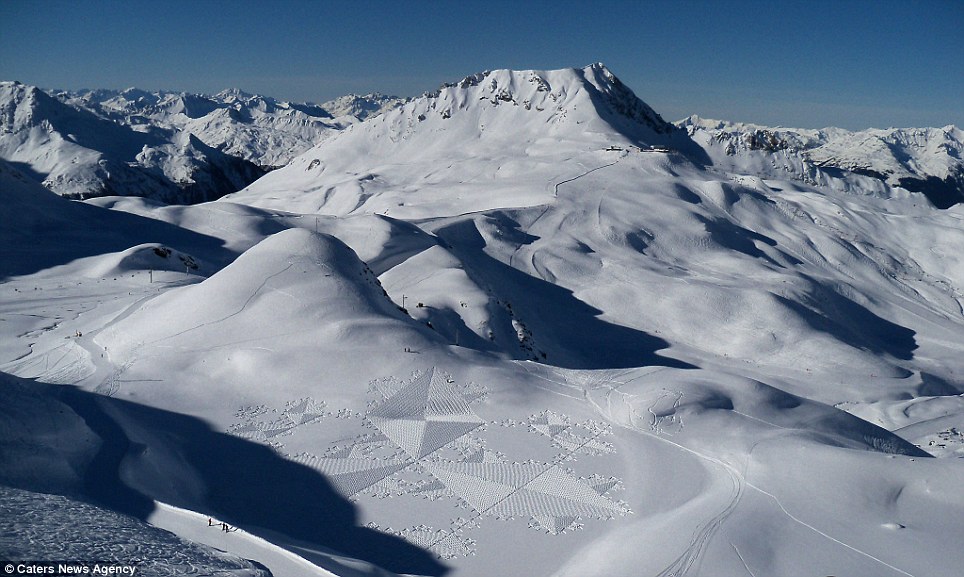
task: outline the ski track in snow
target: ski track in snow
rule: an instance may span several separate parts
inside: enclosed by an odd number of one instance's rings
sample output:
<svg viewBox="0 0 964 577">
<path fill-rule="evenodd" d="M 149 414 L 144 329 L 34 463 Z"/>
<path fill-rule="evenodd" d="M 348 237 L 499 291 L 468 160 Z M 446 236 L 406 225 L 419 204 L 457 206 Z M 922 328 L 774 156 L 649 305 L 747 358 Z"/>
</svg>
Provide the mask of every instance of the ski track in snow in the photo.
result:
<svg viewBox="0 0 964 577">
<path fill-rule="evenodd" d="M 65 384 L 73 383 L 83 379 L 89 373 L 90 363 L 90 356 L 87 350 L 78 344 L 75 339 L 72 338 L 52 349 L 22 357 L 21 362 L 11 363 L 8 369 L 15 374 L 28 374 L 35 373 L 36 377 L 50 383 Z M 39 368 L 42 361 L 43 369 Z"/>
<path fill-rule="evenodd" d="M 262 282 L 247 298 L 239 309 L 220 318 L 206 322 L 160 338 L 145 344 L 152 345 L 168 340 L 173 339 L 196 330 L 221 323 L 242 313 L 273 278 L 281 275 L 294 266 L 295 263 L 291 262 L 281 270 L 266 277 Z"/>
<path fill-rule="evenodd" d="M 795 516 L 786 509 L 781 501 L 773 494 L 749 482 L 744 480 L 747 486 L 767 496 L 772 499 L 786 516 L 795 522 L 807 528 L 821 536 L 843 547 L 870 559 L 902 575 L 909 577 L 914 577 L 914 575 L 890 564 L 877 557 L 832 536 Z"/>
<path fill-rule="evenodd" d="M 584 172 L 570 178 L 556 182 L 553 186 L 553 198 L 558 198 L 559 187 L 563 184 L 571 183 L 601 169 L 618 164 L 621 157 L 615 161 L 590 169 L 584 169 Z M 551 278 L 551 276 L 547 276 L 545 271 L 540 271 L 535 261 L 536 251 L 533 244 L 530 256 L 530 263 L 532 270 L 538 272 L 543 279 Z M 552 208 L 552 204 L 546 204 L 541 214 L 529 225 L 530 231 L 538 221 Z M 521 245 L 515 249 L 509 258 L 508 265 L 512 267 L 515 256 L 525 245 Z"/>
<path fill-rule="evenodd" d="M 751 570 L 742 554 L 734 543 L 731 542 L 730 544 L 742 563 L 748 574 L 752 577 L 757 577 L 752 570 Z"/>
<path fill-rule="evenodd" d="M 554 185 L 554 197 L 558 197 L 559 186 L 563 184 L 569 183 L 579 179 L 591 173 L 607 167 L 612 166 L 618 163 L 619 159 L 617 157 L 617 160 L 613 162 L 602 165 L 588 170 L 574 177 L 564 180 L 560 181 Z"/>
<path fill-rule="evenodd" d="M 683 393 L 672 394 L 668 391 L 663 391 L 647 409 L 650 417 L 644 417 L 632 408 L 632 414 L 647 424 L 645 427 L 634 425 L 631 429 L 645 434 L 672 445 L 680 450 L 694 455 L 721 468 L 726 474 L 728 486 L 725 504 L 719 513 L 700 525 L 680 556 L 666 568 L 659 573 L 657 577 L 680 577 L 688 572 L 699 560 L 708 543 L 737 506 L 743 493 L 743 480 L 738 471 L 722 461 L 702 454 L 670 440 L 665 437 L 665 433 L 660 426 L 661 420 L 651 409 L 662 399 L 671 396 L 674 400 L 672 405 L 676 407 Z M 610 414 L 591 399 L 589 395 L 589 388 L 607 386 L 604 382 L 620 384 L 610 379 L 604 380 L 600 377 L 581 387 L 571 384 L 567 379 L 560 381 L 547 374 L 537 376 L 550 383 L 545 389 L 567 396 L 573 396 L 565 392 L 558 391 L 559 386 L 568 389 L 579 389 L 582 393 L 578 398 L 583 398 L 592 404 L 600 415 L 606 416 L 609 421 L 615 423 Z M 527 364 L 517 363 L 522 366 L 528 371 Z M 612 388 L 607 398 L 617 390 Z M 626 407 L 632 407 L 631 403 L 625 402 Z"/>
<path fill-rule="evenodd" d="M 584 388 L 571 384 L 564 376 L 561 382 L 548 373 L 544 374 L 533 373 L 528 370 L 529 363 L 517 363 L 530 373 L 548 382 L 547 390 L 570 397 L 577 396 L 558 389 L 581 389 L 583 394 L 578 396 L 589 401 L 602 416 L 611 415 L 611 409 L 606 409 L 591 399 L 588 393 L 590 388 L 604 387 L 609 388 L 605 398 L 610 399 L 615 393 L 627 397 L 618 402 L 631 410 L 631 429 L 659 440 L 715 466 L 723 471 L 727 480 L 723 507 L 717 514 L 699 525 L 681 555 L 657 575 L 661 577 L 682 577 L 698 564 L 709 543 L 738 505 L 747 486 L 771 498 L 788 518 L 827 539 L 901 574 L 909 577 L 913 575 L 839 539 L 828 534 L 792 515 L 774 495 L 747 481 L 744 475 L 730 464 L 680 444 L 668 438 L 666 433 L 659 425 L 660 419 L 652 409 L 660 400 L 669 396 L 674 398 L 673 407 L 677 406 L 682 393 L 672 394 L 668 391 L 661 393 L 653 404 L 647 405 L 647 415 L 642 415 L 635 409 L 634 396 L 618 392 L 618 386 L 622 384 L 612 378 L 593 378 Z M 791 430 L 745 414 L 740 414 L 778 429 Z M 752 574 L 742 554 L 736 551 L 748 573 Z M 637 420 L 646 426 L 634 424 Z M 619 423 L 609 417 L 610 422 Z M 613 406 L 611 399 L 606 403 Z"/>
<path fill-rule="evenodd" d="M 92 293 L 81 297 L 71 294 L 64 298 L 66 309 L 61 309 L 41 315 L 31 315 L 41 318 L 72 313 L 76 315 L 69 324 L 75 326 L 89 325 L 88 315 L 101 315 L 94 322 L 100 322 L 99 318 L 111 318 L 96 328 L 84 331 L 82 336 L 68 335 L 54 347 L 43 348 L 38 341 L 30 343 L 29 353 L 5 363 L 1 369 L 12 374 L 58 384 L 74 384 L 89 378 L 106 369 L 109 373 L 96 388 L 98 393 L 116 392 L 117 379 L 130 366 L 115 367 L 110 352 L 94 343 L 96 336 L 135 312 L 145 304 L 163 293 L 165 289 L 182 285 L 181 281 L 167 282 L 157 281 L 153 283 L 159 287 L 127 286 L 116 292 Z M 120 294 L 135 295 L 140 294 L 126 289 L 133 288 L 147 293 L 121 305 L 119 311 L 112 311 L 108 305 L 115 305 L 107 298 L 128 299 Z M 96 304 L 74 302 L 78 298 L 96 300 Z M 63 329 L 61 321 L 49 330 Z M 106 363 L 98 360 L 101 356 L 105 358 Z"/>
<path fill-rule="evenodd" d="M 633 430 L 646 434 L 722 468 L 733 486 L 725 506 L 721 511 L 698 528 L 685 551 L 675 562 L 659 573 L 659 577 L 680 577 L 688 572 L 699 559 L 708 543 L 737 506 L 744 492 L 744 487 L 749 487 L 771 498 L 788 518 L 839 545 L 855 552 L 903 575 L 910 577 L 914 576 L 866 552 L 828 534 L 794 516 L 787 510 L 776 496 L 747 481 L 744 475 L 731 465 L 673 441 L 667 438 L 654 428 L 648 417 L 640 420 L 650 423 L 647 427 L 633 426 Z M 632 395 L 619 394 L 618 387 L 621 383 L 610 381 L 616 385 L 606 394 L 607 400 L 615 393 L 628 397 L 620 403 L 629 408 L 634 416 L 641 417 L 631 401 Z M 611 413 L 590 399 L 600 413 L 606 415 Z M 766 423 L 781 429 L 786 428 Z M 746 564 L 741 554 L 740 559 Z M 656 416 L 650 411 L 652 417 Z"/>
<path fill-rule="evenodd" d="M 648 435 L 673 446 L 682 451 L 694 455 L 707 462 L 717 466 L 725 472 L 727 483 L 726 495 L 723 499 L 726 503 L 717 514 L 697 527 L 691 539 L 680 556 L 657 575 L 660 577 L 682 577 L 699 561 L 709 542 L 738 505 L 744 490 L 744 479 L 738 471 L 723 461 L 705 455 L 666 438 L 661 425 L 662 420 L 652 409 L 664 398 L 673 397 L 672 407 L 677 407 L 682 397 L 682 392 L 672 393 L 664 390 L 653 403 L 647 406 L 648 418 L 637 413 L 630 402 L 625 402 L 626 407 L 630 407 L 634 416 L 647 423 L 646 427 L 635 425 L 631 429 Z M 560 385 L 568 389 L 578 388 L 568 382 L 560 382 L 547 375 L 538 375 L 551 384 L 550 389 Z M 582 397 L 589 401 L 601 415 L 606 416 L 610 414 L 591 399 L 588 393 L 588 387 L 580 387 L 583 393 Z M 590 387 L 607 386 L 600 380 L 590 383 Z M 613 387 L 607 397 L 617 392 Z M 606 417 L 609 421 L 615 423 L 613 419 Z"/>
<path fill-rule="evenodd" d="M 220 318 L 203 323 L 157 339 L 150 342 L 138 342 L 130 350 L 124 363 L 115 369 L 95 388 L 95 392 L 111 397 L 115 395 L 119 389 L 122 381 L 120 378 L 139 358 L 140 351 L 145 347 L 157 345 L 168 340 L 173 339 L 196 330 L 223 322 L 242 313 L 273 278 L 281 275 L 293 267 L 298 262 L 290 262 L 283 269 L 266 277 L 258 287 L 248 297 L 239 309 Z M 137 301 L 97 333 L 108 329 L 137 312 L 143 305 L 159 295 L 154 293 Z M 290 294 L 278 289 L 271 289 L 293 298 Z M 224 343 L 223 346 L 238 343 Z"/>
</svg>

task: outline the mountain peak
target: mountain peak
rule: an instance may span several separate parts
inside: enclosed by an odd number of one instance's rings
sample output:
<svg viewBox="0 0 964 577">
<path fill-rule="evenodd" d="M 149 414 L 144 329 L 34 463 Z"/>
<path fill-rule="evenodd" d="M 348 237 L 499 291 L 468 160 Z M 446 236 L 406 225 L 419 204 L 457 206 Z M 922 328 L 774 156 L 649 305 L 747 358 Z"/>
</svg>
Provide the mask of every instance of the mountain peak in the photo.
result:
<svg viewBox="0 0 964 577">
<path fill-rule="evenodd" d="M 441 101 L 446 101 L 449 115 L 474 103 L 485 105 L 485 101 L 492 105 L 509 104 L 522 107 L 527 111 L 549 114 L 552 122 L 567 120 L 580 124 L 601 119 L 617 131 L 634 140 L 651 140 L 655 136 L 669 135 L 677 129 L 665 120 L 626 86 L 601 61 L 581 68 L 570 68 L 555 70 L 488 70 L 467 76 L 455 83 L 444 83 L 439 89 L 424 94 L 423 98 L 432 99 L 440 103 L 436 107 L 447 108 Z"/>
<path fill-rule="evenodd" d="M 246 92 L 238 88 L 234 87 L 225 89 L 215 95 L 217 98 L 224 99 L 231 98 L 248 100 L 257 96 Z"/>
<path fill-rule="evenodd" d="M 636 96 L 634 92 L 624 84 L 602 62 L 597 62 L 586 67 L 582 70 L 586 78 L 600 93 L 610 108 L 618 114 L 649 127 L 659 134 L 669 134 L 675 131 L 675 127 L 666 121 L 648 105 Z"/>
<path fill-rule="evenodd" d="M 680 133 L 622 84 L 603 64 L 557 70 L 490 70 L 467 76 L 376 117 L 352 125 L 308 151 L 284 167 L 232 196 L 232 200 L 264 206 L 284 203 L 287 209 L 333 213 L 376 212 L 417 218 L 423 214 L 453 214 L 496 207 L 519 206 L 544 203 L 556 191 L 545 184 L 558 177 L 556 163 L 579 166 L 611 164 L 619 157 L 610 151 L 666 149 L 670 147 L 687 157 Z M 392 183 L 409 180 L 415 173 L 432 182 L 413 196 L 395 188 Z M 502 197 L 492 196 L 489 184 L 497 186 L 508 180 L 515 186 Z"/>
<path fill-rule="evenodd" d="M 350 94 L 333 99 L 322 104 L 321 107 L 334 117 L 353 116 L 361 121 L 370 117 L 378 115 L 393 109 L 409 101 L 409 99 L 390 95 L 386 95 L 378 92 L 374 92 L 363 95 Z"/>
<path fill-rule="evenodd" d="M 621 82 L 603 62 L 596 62 L 582 68 L 584 73 L 600 74 L 606 78 L 611 82 L 621 84 Z"/>
</svg>

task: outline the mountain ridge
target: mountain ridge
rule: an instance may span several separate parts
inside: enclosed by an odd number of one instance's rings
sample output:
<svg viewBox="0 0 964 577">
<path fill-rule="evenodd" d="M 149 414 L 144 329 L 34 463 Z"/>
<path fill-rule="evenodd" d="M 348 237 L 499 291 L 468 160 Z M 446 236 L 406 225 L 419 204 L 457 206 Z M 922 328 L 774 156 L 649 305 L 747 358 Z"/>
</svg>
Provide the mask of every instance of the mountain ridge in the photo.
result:
<svg viewBox="0 0 964 577">
<path fill-rule="evenodd" d="M 964 132 L 953 124 L 942 127 L 871 129 L 852 131 L 838 128 L 808 129 L 763 126 L 750 123 L 735 123 L 692 116 L 675 123 L 702 144 L 718 165 L 727 166 L 733 157 L 780 153 L 791 156 L 797 172 L 806 180 L 815 178 L 815 169 L 840 170 L 877 179 L 891 188 L 902 188 L 908 191 L 922 193 L 935 207 L 943 209 L 964 201 Z"/>
<path fill-rule="evenodd" d="M 547 184 L 560 160 L 610 147 L 677 150 L 693 162 L 702 162 L 703 151 L 692 145 L 685 133 L 665 121 L 601 64 L 584 67 L 549 71 L 498 70 L 478 73 L 439 87 L 378 116 L 350 126 L 297 157 L 287 166 L 231 196 L 235 200 L 257 204 L 260 195 L 265 205 L 312 212 L 388 211 L 392 216 L 410 214 L 402 184 L 414 177 L 412 171 L 433 176 L 435 196 L 415 199 L 419 203 L 450 205 L 453 213 L 495 205 L 516 206 L 543 201 L 554 192 Z M 540 181 L 524 196 L 515 199 L 487 198 L 484 183 L 503 180 Z M 493 165 L 503 164 L 498 170 L 467 177 L 460 167 L 474 158 L 489 158 Z"/>
<path fill-rule="evenodd" d="M 358 123 L 426 98 L 437 100 L 431 108 L 449 116 L 467 104 L 449 105 L 437 102 L 446 90 L 476 88 L 477 96 L 496 106 L 501 103 L 538 109 L 556 105 L 563 92 L 553 93 L 546 76 L 565 71 L 483 71 L 424 93 L 419 99 L 388 96 L 378 93 L 343 96 L 320 105 L 282 101 L 233 88 L 211 95 L 164 91 L 93 89 L 50 92 L 53 98 L 143 135 L 134 139 L 107 126 L 105 136 L 90 130 L 73 131 L 76 138 L 111 142 L 136 141 L 135 148 L 147 139 L 154 148 L 177 132 L 191 132 L 208 147 L 254 163 L 267 170 L 283 166 L 300 153 Z M 697 162 L 733 168 L 734 156 L 743 156 L 757 169 L 784 164 L 804 182 L 832 182 L 841 171 L 875 179 L 884 185 L 881 195 L 903 194 L 896 190 L 922 193 L 935 207 L 946 208 L 964 200 L 964 136 L 958 127 L 848 130 L 836 128 L 798 129 L 704 119 L 694 115 L 671 125 L 641 100 L 601 62 L 581 68 L 564 69 L 570 74 L 580 75 L 603 121 L 630 133 L 638 126 L 670 138 L 660 145 L 678 149 Z M 109 194 L 139 194 L 131 184 L 153 176 L 124 177 L 129 184 L 107 186 L 105 175 L 92 168 L 70 188 L 55 176 L 50 186 L 73 197 Z M 238 190 L 237 179 L 201 178 L 222 182 L 206 192 L 179 193 L 164 183 L 139 184 L 140 189 L 166 188 L 166 192 L 147 193 L 169 202 L 195 202 Z M 49 167 L 35 160 L 21 162 L 8 147 L 3 156 L 42 182 Z M 197 148 L 182 143 L 166 146 L 167 167 L 179 163 L 173 158 L 198 156 Z M 128 149 L 122 160 L 129 165 L 137 162 L 136 153 Z M 112 158 L 114 176 L 130 172 Z M 13 116 L 7 114 L 5 133 L 12 131 Z M 190 178 L 173 179 L 181 189 Z M 536 91 L 522 89 L 527 82 L 536 86 Z M 763 158 L 778 152 L 788 158 Z M 540 91 L 550 96 L 550 102 L 538 97 Z M 95 163 L 101 158 L 86 153 Z"/>
<path fill-rule="evenodd" d="M 68 200 L 41 186 L 23 166 L 0 160 L 0 373 L 0 395 L 14 411 L 0 411 L 0 483 L 100 500 L 100 510 L 133 514 L 123 545 L 165 551 L 144 539 L 145 522 L 262 565 L 279 577 L 406 574 L 460 577 L 578 575 L 951 575 L 964 564 L 964 550 L 946 545 L 964 539 L 964 396 L 964 203 L 937 211 L 924 195 L 848 169 L 819 164 L 807 153 L 834 137 L 712 125 L 673 128 L 598 65 L 578 69 L 482 72 L 343 128 L 236 194 L 212 202 L 175 206 L 136 196 Z M 1 488 L 0 513 L 19 519 L 0 539 L 0 549 L 33 550 L 52 544 L 43 516 L 55 503 Z M 881 148 L 873 138 L 859 153 L 906 171 L 937 171 L 958 133 L 950 129 L 948 145 L 926 131 Z M 74 108 L 57 108 L 70 118 L 39 121 L 33 135 L 84 151 Z M 199 135 L 144 123 L 132 140 L 153 138 L 203 155 L 209 147 Z M 162 114 L 188 122 L 232 113 L 202 100 L 171 98 Z M 269 104 L 237 91 L 226 91 L 239 120 Z M 181 165 L 150 147 L 138 160 L 161 172 Z M 85 553 L 99 535 L 115 536 L 101 521 L 76 541 Z M 201 559 L 185 545 L 169 545 L 164 558 Z M 130 90 L 125 98 L 151 103 L 151 95 Z M 244 575 L 251 566 L 224 558 Z M 85 520 L 104 516 L 88 507 Z M 90 114 L 83 122 L 112 122 Z"/>
<path fill-rule="evenodd" d="M 264 173 L 257 166 L 208 147 L 188 134 L 156 127 L 140 132 L 128 126 L 98 116 L 87 110 L 70 106 L 36 88 L 4 81 L 0 86 L 0 157 L 14 164 L 57 193 L 70 198 L 84 198 L 109 195 L 141 195 L 172 203 L 186 203 L 210 200 L 254 181 Z"/>
<path fill-rule="evenodd" d="M 215 95 L 159 91 L 150 92 L 137 89 L 127 89 L 120 91 L 107 90 L 65 91 L 57 92 L 57 97 L 65 103 L 88 110 L 101 117 L 142 130 L 157 127 L 167 130 L 193 133 L 209 146 L 267 168 L 272 168 L 285 164 L 293 152 L 309 147 L 331 130 L 338 130 L 353 119 L 337 120 L 323 108 L 309 103 L 292 103 L 265 96 L 246 93 L 238 89 L 227 89 Z"/>
</svg>

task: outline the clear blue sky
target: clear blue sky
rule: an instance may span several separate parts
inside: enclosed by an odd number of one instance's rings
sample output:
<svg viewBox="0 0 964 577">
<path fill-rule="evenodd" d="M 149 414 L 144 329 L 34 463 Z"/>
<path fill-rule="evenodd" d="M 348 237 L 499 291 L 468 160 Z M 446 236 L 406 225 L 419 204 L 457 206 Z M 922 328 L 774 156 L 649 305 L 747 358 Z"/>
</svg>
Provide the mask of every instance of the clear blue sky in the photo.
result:
<svg viewBox="0 0 964 577">
<path fill-rule="evenodd" d="M 289 100 L 321 102 L 346 93 L 383 92 L 411 97 L 481 70 L 501 68 L 546 69 L 581 66 L 600 60 L 669 121 L 695 113 L 705 117 L 797 127 L 841 126 L 847 128 L 964 125 L 964 0 L 653 1 L 587 1 L 505 2 L 498 0 L 454 2 L 364 1 L 106 1 L 0 0 L 0 78 L 51 88 L 142 88 L 214 93 L 230 86 Z"/>
</svg>

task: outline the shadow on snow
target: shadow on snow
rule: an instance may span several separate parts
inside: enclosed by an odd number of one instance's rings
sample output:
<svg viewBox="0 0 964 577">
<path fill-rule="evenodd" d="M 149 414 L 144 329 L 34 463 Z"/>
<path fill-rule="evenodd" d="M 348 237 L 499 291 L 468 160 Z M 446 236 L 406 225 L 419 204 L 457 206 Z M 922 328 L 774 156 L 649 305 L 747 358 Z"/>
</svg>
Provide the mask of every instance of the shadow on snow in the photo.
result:
<svg viewBox="0 0 964 577">
<path fill-rule="evenodd" d="M 636 329 L 607 322 L 599 318 L 601 311 L 576 298 L 571 291 L 513 268 L 484 253 L 485 241 L 472 221 L 464 221 L 439 229 L 436 234 L 445 242 L 464 265 L 466 273 L 480 286 L 488 286 L 493 279 L 499 284 L 490 288 L 499 298 L 508 303 L 513 316 L 523 321 L 532 332 L 538 350 L 546 353 L 546 357 L 537 359 L 544 364 L 574 369 L 626 368 L 653 365 L 681 368 L 697 368 L 682 361 L 659 355 L 655 351 L 669 347 L 667 341 Z"/>
<path fill-rule="evenodd" d="M 70 407 L 102 441 L 97 454 L 83 465 L 83 488 L 79 488 L 87 497 L 119 512 L 145 520 L 154 509 L 154 500 L 211 515 L 253 533 L 280 534 L 307 545 L 371 563 L 393 572 L 440 576 L 449 570 L 433 554 L 400 538 L 360 526 L 355 506 L 338 493 L 321 473 L 283 458 L 269 447 L 214 430 L 197 418 L 87 392 L 68 386 L 48 385 L 7 376 L 0 383 L 0 396 L 15 395 L 46 396 Z M 329 570 L 346 569 L 331 559 Z M 312 559 L 323 562 L 332 557 L 321 555 Z"/>
</svg>

